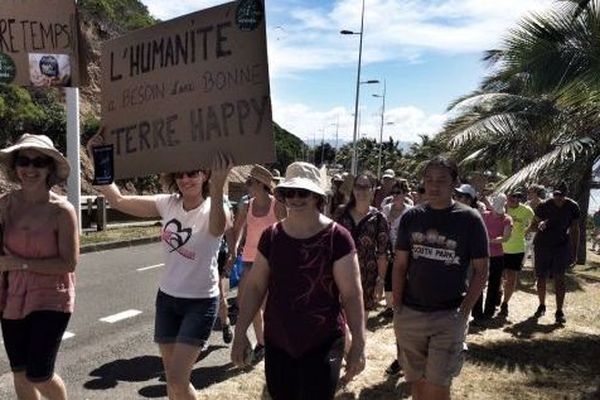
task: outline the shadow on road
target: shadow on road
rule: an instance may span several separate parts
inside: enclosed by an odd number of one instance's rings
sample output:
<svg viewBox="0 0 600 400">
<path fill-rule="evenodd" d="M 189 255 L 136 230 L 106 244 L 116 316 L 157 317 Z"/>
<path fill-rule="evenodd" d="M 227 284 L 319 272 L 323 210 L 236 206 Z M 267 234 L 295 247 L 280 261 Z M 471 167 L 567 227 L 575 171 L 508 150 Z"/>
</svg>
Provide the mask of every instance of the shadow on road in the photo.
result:
<svg viewBox="0 0 600 400">
<path fill-rule="evenodd" d="M 158 377 L 163 373 L 163 368 L 161 358 L 156 356 L 141 356 L 130 359 L 123 359 L 112 361 L 90 372 L 89 375 L 95 378 L 85 383 L 84 388 L 91 390 L 103 390 L 116 387 L 120 381 L 133 382 L 149 381 Z"/>
</svg>

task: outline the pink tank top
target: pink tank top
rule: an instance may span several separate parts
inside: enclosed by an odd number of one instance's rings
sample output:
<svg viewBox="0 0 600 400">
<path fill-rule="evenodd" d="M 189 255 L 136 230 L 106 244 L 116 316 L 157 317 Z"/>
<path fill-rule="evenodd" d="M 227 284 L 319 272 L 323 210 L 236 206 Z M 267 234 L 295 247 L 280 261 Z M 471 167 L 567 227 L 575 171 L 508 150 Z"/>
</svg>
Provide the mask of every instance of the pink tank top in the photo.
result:
<svg viewBox="0 0 600 400">
<path fill-rule="evenodd" d="M 74 308 L 75 292 L 75 273 L 69 273 L 54 275 L 47 275 L 26 271 L 11 271 L 2 274 L 0 281 L 0 308 L 3 312 L 2 316 L 6 319 L 23 319 L 32 311 L 47 310 L 72 313 Z M 9 226 L 4 229 L 4 246 L 11 254 L 25 259 L 40 258 L 53 258 L 58 257 L 58 239 L 56 230 L 44 228 L 31 231 L 13 228 Z"/>
<path fill-rule="evenodd" d="M 253 213 L 253 207 L 254 199 L 251 199 L 249 203 L 246 219 L 246 240 L 242 255 L 242 261 L 247 262 L 254 262 L 257 252 L 258 243 L 264 230 L 278 221 L 275 215 L 275 205 L 276 201 L 274 197 L 269 196 L 271 201 L 269 212 L 264 217 L 255 217 Z"/>
</svg>

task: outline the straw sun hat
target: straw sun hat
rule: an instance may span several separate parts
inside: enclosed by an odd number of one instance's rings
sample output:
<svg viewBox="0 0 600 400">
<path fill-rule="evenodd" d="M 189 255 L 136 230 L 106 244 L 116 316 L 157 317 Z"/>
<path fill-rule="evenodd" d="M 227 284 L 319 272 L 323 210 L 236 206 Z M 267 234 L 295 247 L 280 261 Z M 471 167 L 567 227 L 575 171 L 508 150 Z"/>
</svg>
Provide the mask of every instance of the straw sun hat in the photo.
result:
<svg viewBox="0 0 600 400">
<path fill-rule="evenodd" d="M 273 189 L 275 185 L 273 175 L 265 168 L 259 165 L 254 165 L 249 174 L 249 177 L 261 183 L 271 189 Z"/>
<path fill-rule="evenodd" d="M 4 164 L 5 168 L 9 170 L 13 169 L 13 159 L 16 152 L 21 150 L 30 149 L 35 150 L 53 159 L 54 161 L 55 169 L 54 173 L 58 181 L 57 183 L 65 181 L 69 175 L 70 171 L 70 166 L 67 160 L 55 147 L 52 141 L 48 136 L 25 133 L 19 138 L 15 144 L 4 149 L 0 150 L 0 162 Z"/>
<path fill-rule="evenodd" d="M 319 195 L 322 196 L 326 196 L 322 174 L 320 170 L 312 164 L 304 162 L 294 162 L 288 166 L 286 172 L 284 180 L 278 184 L 275 190 L 289 188 L 300 189 L 304 189 Z"/>
</svg>

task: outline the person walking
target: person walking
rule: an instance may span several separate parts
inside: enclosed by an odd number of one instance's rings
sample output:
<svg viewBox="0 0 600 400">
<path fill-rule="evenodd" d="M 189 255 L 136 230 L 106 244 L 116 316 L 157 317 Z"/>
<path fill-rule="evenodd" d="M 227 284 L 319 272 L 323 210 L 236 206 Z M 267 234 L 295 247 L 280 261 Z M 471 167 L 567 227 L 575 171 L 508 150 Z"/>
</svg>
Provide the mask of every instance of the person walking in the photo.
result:
<svg viewBox="0 0 600 400">
<path fill-rule="evenodd" d="M 532 230 L 537 231 L 534 241 L 535 263 L 535 271 L 537 279 L 537 290 L 539 305 L 533 317 L 539 318 L 544 315 L 546 311 L 545 299 L 547 278 L 553 278 L 555 286 L 556 305 L 555 320 L 557 324 L 564 324 L 566 320 L 563 309 L 565 296 L 565 287 L 564 276 L 568 266 L 575 265 L 579 241 L 579 227 L 580 209 L 576 202 L 566 196 L 567 192 L 566 184 L 562 183 L 553 190 L 552 197 L 544 201 L 536 208 L 534 218 L 532 222 Z"/>
<path fill-rule="evenodd" d="M 238 245 L 243 229 L 246 229 L 245 241 L 242 253 L 243 271 L 239 286 L 238 297 L 239 303 L 243 302 L 245 286 L 245 277 L 252 267 L 258 251 L 258 245 L 261 234 L 267 228 L 286 216 L 286 207 L 271 194 L 274 187 L 273 176 L 267 169 L 259 165 L 254 165 L 246 181 L 246 185 L 250 199 L 240 207 L 234 223 L 234 240 L 235 246 L 232 254 L 238 254 Z M 254 349 L 254 361 L 260 361 L 264 356 L 264 335 L 263 306 L 258 311 L 253 321 L 254 330 L 257 343 Z"/>
<path fill-rule="evenodd" d="M 190 380 L 192 369 L 208 340 L 217 316 L 219 305 L 219 278 L 217 262 L 218 253 L 224 231 L 231 225 L 230 210 L 224 205 L 223 189 L 227 176 L 233 165 L 231 158 L 219 153 L 213 159 L 211 169 L 192 169 L 187 171 L 166 173 L 161 176 L 162 184 L 169 194 L 151 195 L 123 195 L 115 184 L 96 187 L 106 198 L 111 207 L 125 213 L 139 217 L 154 218 L 160 217 L 162 221 L 161 241 L 163 246 L 164 260 L 156 301 L 154 340 L 158 345 L 165 371 L 168 400 L 196 400 L 196 392 Z M 104 143 L 102 128 L 88 143 L 88 152 L 93 159 L 92 147 Z"/>
<path fill-rule="evenodd" d="M 67 400 L 67 390 L 61 377 L 54 372 L 56 359 L 62 338 L 74 309 L 75 291 L 75 270 L 79 256 L 79 230 L 75 209 L 65 198 L 56 194 L 51 190 L 54 185 L 66 181 L 70 171 L 69 163 L 55 147 L 50 138 L 44 135 L 24 133 L 14 144 L 0 151 L 0 160 L 10 180 L 19 185 L 18 189 L 12 190 L 0 198 L 0 220 L 3 238 L 0 248 L 0 302 L 2 335 L 12 374 L 17 399 L 34 399 Z"/>
<path fill-rule="evenodd" d="M 368 173 L 362 173 L 355 179 L 349 202 L 339 211 L 335 219 L 338 223 L 350 231 L 356 245 L 358 254 L 363 292 L 365 310 L 374 310 L 379 300 L 383 297 L 385 278 L 387 272 L 389 248 L 389 228 L 385 216 L 376 208 L 371 206 L 376 183 L 375 177 Z"/>
<path fill-rule="evenodd" d="M 436 157 L 426 163 L 423 170 L 423 180 L 428 203 L 409 209 L 400 221 L 393 270 L 393 292 L 395 312 L 394 327 L 406 380 L 411 384 L 412 398 L 416 400 L 428 400 L 449 399 L 452 379 L 460 373 L 469 316 L 475 303 L 482 292 L 488 273 L 488 243 L 486 230 L 480 215 L 475 209 L 453 201 L 452 194 L 458 182 L 458 171 L 455 163 L 443 157 Z M 472 265 L 472 273 L 469 281 L 469 269 Z"/>
<path fill-rule="evenodd" d="M 499 315 L 503 317 L 507 317 L 509 313 L 509 302 L 515 290 L 518 277 L 518 273 L 522 270 L 525 256 L 527 231 L 532 221 L 534 214 L 533 210 L 528 205 L 521 203 L 522 193 L 518 190 L 513 190 L 509 195 L 507 201 L 507 214 L 513 219 L 513 228 L 510 236 L 508 240 L 502 244 L 504 255 L 504 267 L 503 276 L 504 280 L 503 289 L 504 295 L 500 310 Z"/>
<path fill-rule="evenodd" d="M 314 165 L 303 162 L 294 162 L 287 168 L 284 181 L 277 186 L 274 193 L 287 207 L 288 217 L 269 227 L 262 233 L 253 267 L 248 276 L 244 297 L 236 327 L 231 356 L 234 363 L 240 366 L 247 365 L 246 359 L 250 351 L 250 344 L 246 334 L 249 325 L 266 297 L 265 324 L 265 372 L 267 388 L 272 400 L 322 400 L 333 399 L 337 387 L 344 350 L 344 339 L 346 320 L 352 334 L 352 343 L 346 358 L 346 371 L 341 381 L 348 382 L 364 369 L 365 324 L 358 261 L 353 239 L 347 230 L 327 217 L 322 212 L 326 196 L 319 171 Z"/>
<path fill-rule="evenodd" d="M 480 322 L 493 318 L 496 311 L 496 307 L 500 304 L 501 298 L 501 293 L 502 277 L 504 266 L 504 256 L 502 244 L 508 241 L 511 235 L 513 222 L 510 216 L 506 214 L 506 207 L 507 198 L 502 192 L 491 198 L 490 205 L 492 210 L 486 210 L 481 214 L 487 231 L 489 247 L 489 272 L 487 284 L 487 288 L 484 304 L 483 292 L 473 308 L 473 317 L 475 321 Z"/>
</svg>

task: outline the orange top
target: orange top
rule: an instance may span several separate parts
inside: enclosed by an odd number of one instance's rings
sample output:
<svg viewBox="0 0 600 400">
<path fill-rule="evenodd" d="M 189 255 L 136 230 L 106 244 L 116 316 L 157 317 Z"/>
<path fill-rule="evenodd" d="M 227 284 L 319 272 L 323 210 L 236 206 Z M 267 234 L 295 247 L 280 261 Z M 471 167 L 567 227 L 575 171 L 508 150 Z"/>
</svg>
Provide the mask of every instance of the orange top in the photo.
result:
<svg viewBox="0 0 600 400">
<path fill-rule="evenodd" d="M 3 312 L 2 316 L 6 319 L 23 319 L 32 311 L 48 310 L 73 313 L 75 294 L 75 273 L 48 275 L 27 271 L 18 270 L 2 273 L 0 280 L 0 308 Z M 12 255 L 26 259 L 35 259 L 54 258 L 58 257 L 58 238 L 56 230 L 45 228 L 33 230 L 16 229 L 9 226 L 4 229 L 4 246 Z"/>
<path fill-rule="evenodd" d="M 242 257 L 242 262 L 254 262 L 257 252 L 258 243 L 264 230 L 279 221 L 278 220 L 275 214 L 275 205 L 276 201 L 273 196 L 269 196 L 271 202 L 270 205 L 269 212 L 264 217 L 255 217 L 253 213 L 253 207 L 254 197 L 250 200 L 246 217 L 246 240 L 244 246 Z"/>
</svg>

